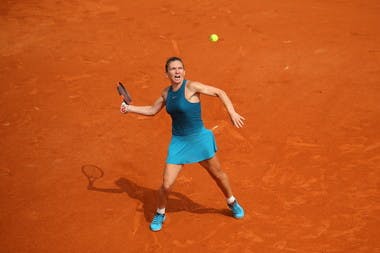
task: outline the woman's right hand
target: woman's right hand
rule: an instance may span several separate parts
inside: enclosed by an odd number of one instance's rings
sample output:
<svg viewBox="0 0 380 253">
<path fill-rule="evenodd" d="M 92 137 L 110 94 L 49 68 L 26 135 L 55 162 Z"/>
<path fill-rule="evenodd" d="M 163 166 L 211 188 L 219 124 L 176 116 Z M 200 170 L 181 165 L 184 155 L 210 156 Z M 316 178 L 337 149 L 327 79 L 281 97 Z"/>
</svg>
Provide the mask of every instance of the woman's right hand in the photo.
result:
<svg viewBox="0 0 380 253">
<path fill-rule="evenodd" d="M 128 107 L 129 105 L 124 102 L 122 102 L 120 108 L 120 112 L 125 114 L 128 113 Z"/>
</svg>

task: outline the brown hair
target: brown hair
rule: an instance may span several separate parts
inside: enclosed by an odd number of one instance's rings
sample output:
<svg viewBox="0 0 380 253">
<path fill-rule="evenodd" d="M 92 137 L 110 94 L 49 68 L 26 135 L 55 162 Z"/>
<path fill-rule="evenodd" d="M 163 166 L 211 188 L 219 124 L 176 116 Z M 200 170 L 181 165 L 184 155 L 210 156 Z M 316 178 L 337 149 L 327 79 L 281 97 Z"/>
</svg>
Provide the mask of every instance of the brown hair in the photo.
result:
<svg viewBox="0 0 380 253">
<path fill-rule="evenodd" d="M 168 58 L 165 65 L 165 72 L 168 72 L 169 64 L 174 61 L 180 61 L 182 63 L 183 67 L 184 68 L 185 68 L 184 64 L 181 58 L 174 56 L 169 58 Z"/>
</svg>

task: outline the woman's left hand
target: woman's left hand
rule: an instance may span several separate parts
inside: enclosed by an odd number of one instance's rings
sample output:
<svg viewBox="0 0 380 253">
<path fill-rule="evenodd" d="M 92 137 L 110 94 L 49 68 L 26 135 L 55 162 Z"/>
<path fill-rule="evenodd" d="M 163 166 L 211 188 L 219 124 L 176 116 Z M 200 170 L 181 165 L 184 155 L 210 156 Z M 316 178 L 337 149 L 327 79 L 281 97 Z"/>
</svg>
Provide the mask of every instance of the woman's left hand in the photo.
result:
<svg viewBox="0 0 380 253">
<path fill-rule="evenodd" d="M 232 123 L 236 126 L 235 127 L 239 128 L 243 127 L 245 118 L 238 114 L 238 113 L 235 112 L 230 115 Z"/>
</svg>

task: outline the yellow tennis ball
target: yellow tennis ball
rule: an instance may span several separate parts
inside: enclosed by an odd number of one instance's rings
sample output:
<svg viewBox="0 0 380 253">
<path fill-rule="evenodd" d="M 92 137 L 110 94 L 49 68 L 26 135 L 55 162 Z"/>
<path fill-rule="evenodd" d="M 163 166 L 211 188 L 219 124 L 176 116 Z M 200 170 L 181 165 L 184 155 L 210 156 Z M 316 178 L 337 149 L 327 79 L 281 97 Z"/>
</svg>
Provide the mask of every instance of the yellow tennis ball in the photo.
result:
<svg viewBox="0 0 380 253">
<path fill-rule="evenodd" d="M 219 36 L 216 34 L 211 34 L 209 38 L 211 42 L 212 41 L 213 42 L 217 42 L 219 40 Z"/>
</svg>

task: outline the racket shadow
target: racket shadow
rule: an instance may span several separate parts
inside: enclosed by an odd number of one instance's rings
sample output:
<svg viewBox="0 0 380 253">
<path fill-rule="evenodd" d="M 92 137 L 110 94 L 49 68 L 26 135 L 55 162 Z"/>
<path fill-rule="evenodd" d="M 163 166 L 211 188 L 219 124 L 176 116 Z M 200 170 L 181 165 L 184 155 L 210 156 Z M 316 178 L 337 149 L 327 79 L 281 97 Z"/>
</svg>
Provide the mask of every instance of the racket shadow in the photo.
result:
<svg viewBox="0 0 380 253">
<path fill-rule="evenodd" d="M 141 202 L 141 208 L 137 210 L 143 212 L 146 220 L 150 222 L 155 212 L 157 205 L 157 195 L 158 197 L 157 189 L 153 189 L 142 186 L 137 184 L 131 180 L 123 177 L 121 177 L 115 181 L 116 188 L 104 188 L 98 187 L 93 184 L 89 185 L 86 189 L 93 191 L 97 191 L 109 193 L 114 193 L 118 194 L 127 192 L 128 196 Z M 206 207 L 200 204 L 195 202 L 186 196 L 178 192 L 172 191 L 169 197 L 168 204 L 167 208 L 168 212 L 179 212 L 183 211 L 192 213 L 203 214 L 208 214 L 213 213 L 227 216 L 231 216 L 229 209 L 218 209 Z"/>
</svg>

